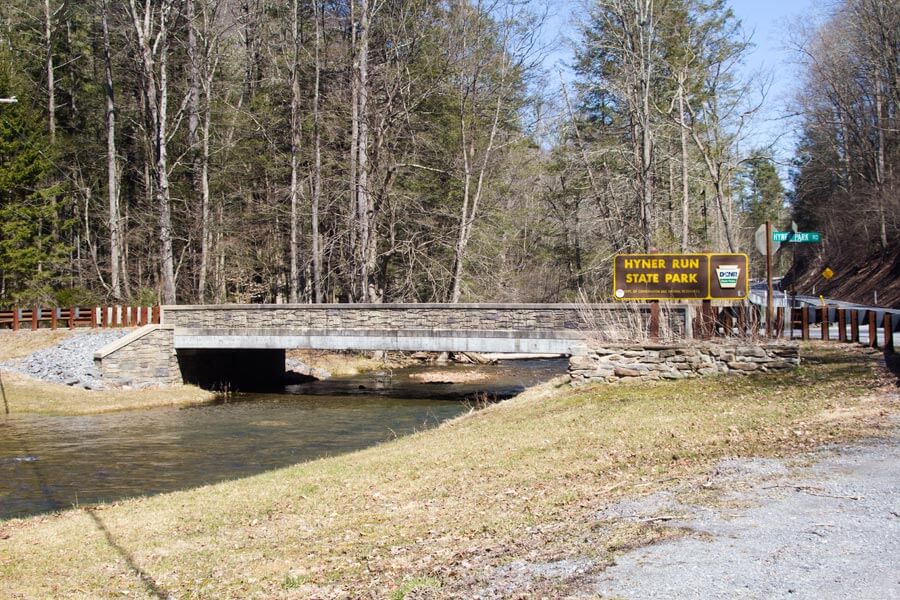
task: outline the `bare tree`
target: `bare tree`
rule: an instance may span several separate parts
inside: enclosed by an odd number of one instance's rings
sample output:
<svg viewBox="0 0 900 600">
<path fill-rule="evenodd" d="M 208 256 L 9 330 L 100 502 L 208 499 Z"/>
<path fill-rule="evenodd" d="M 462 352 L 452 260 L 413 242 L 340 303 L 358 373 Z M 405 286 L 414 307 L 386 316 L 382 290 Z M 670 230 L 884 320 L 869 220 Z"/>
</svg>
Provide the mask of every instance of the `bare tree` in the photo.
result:
<svg viewBox="0 0 900 600">
<path fill-rule="evenodd" d="M 44 0 L 43 4 L 44 26 L 44 37 L 45 69 L 47 81 L 48 111 L 48 126 L 51 144 L 55 144 L 56 140 L 57 119 L 56 110 L 56 95 L 55 72 L 53 41 L 53 20 L 65 7 L 65 3 L 54 11 L 51 6 L 51 0 Z"/>
<path fill-rule="evenodd" d="M 312 179 L 311 233 L 311 245 L 312 251 L 314 299 L 316 303 L 323 303 L 322 260 L 322 254 L 319 224 L 319 214 L 321 199 L 322 175 L 321 120 L 320 108 L 322 30 L 323 26 L 322 20 L 324 11 L 320 9 L 320 0 L 313 0 L 315 28 L 314 64 L 315 72 L 313 98 L 313 119 L 314 155 Z"/>
<path fill-rule="evenodd" d="M 147 0 L 139 10 L 135 0 L 129 0 L 128 10 L 131 17 L 140 59 L 142 82 L 142 94 L 145 102 L 151 137 L 149 144 L 153 161 L 152 173 L 158 214 L 158 232 L 161 291 L 162 301 L 169 304 L 176 303 L 175 269 L 174 264 L 168 154 L 168 55 L 169 51 L 168 33 L 169 21 L 173 7 L 173 0 L 163 0 L 159 3 Z"/>
<path fill-rule="evenodd" d="M 462 194 L 449 291 L 447 300 L 454 303 L 459 301 L 466 253 L 495 156 L 499 133 L 516 112 L 516 87 L 524 73 L 534 68 L 540 52 L 535 37 L 541 22 L 515 2 L 505 3 L 498 0 L 487 6 L 460 1 L 452 5 L 449 47 L 453 49 L 451 83 L 457 102 L 455 121 L 460 133 L 458 149 L 461 174 Z M 496 22 L 485 15 L 496 15 Z"/>
<path fill-rule="evenodd" d="M 119 171 L 116 138 L 116 111 L 109 28 L 110 0 L 103 0 L 101 14 L 105 76 L 107 157 L 108 219 L 108 225 L 110 233 L 110 279 L 111 293 L 115 299 L 122 299 L 122 288 L 120 279 L 122 226 L 119 208 Z"/>
<path fill-rule="evenodd" d="M 355 62 L 356 69 L 354 75 L 356 80 L 358 103 L 357 115 L 356 164 L 357 173 L 356 186 L 356 207 L 359 279 L 360 298 L 364 301 L 374 302 L 378 297 L 370 277 L 375 263 L 377 248 L 377 241 L 373 218 L 374 207 L 369 192 L 369 82 L 368 76 L 370 27 L 371 23 L 371 6 L 369 0 L 360 0 L 358 12 L 359 16 L 358 34 Z"/>
</svg>

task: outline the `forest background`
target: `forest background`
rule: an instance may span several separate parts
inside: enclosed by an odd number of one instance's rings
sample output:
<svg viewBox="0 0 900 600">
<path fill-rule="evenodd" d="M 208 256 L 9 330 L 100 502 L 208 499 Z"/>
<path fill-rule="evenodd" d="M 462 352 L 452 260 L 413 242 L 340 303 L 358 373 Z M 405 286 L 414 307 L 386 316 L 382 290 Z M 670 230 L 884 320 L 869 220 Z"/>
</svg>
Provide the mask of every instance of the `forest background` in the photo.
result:
<svg viewBox="0 0 900 600">
<path fill-rule="evenodd" d="M 781 267 L 800 286 L 823 264 L 894 264 L 898 257 L 900 137 L 900 4 L 881 0 L 842 0 L 821 6 L 819 17 L 797 24 L 788 40 L 802 69 L 797 95 L 783 111 L 796 117 L 798 141 L 784 187 L 769 141 L 750 135 L 753 121 L 768 104 L 770 81 L 741 69 L 753 43 L 724 0 L 594 0 L 578 6 L 572 77 L 545 68 L 550 13 L 541 3 L 514 0 L 9 0 L 0 5 L 0 98 L 18 96 L 18 104 L 0 104 L 0 305 L 96 303 L 493 301 L 538 302 L 609 299 L 612 255 L 646 251 L 752 251 L 754 230 L 767 219 L 823 232 L 824 244 L 783 254 Z"/>
</svg>

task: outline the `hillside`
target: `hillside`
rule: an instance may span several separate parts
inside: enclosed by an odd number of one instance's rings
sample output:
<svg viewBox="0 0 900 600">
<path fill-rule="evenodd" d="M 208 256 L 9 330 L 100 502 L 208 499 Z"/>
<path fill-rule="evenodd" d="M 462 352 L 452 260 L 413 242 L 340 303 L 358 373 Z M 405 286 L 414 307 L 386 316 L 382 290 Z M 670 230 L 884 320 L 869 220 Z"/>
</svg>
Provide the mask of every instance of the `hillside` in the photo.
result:
<svg viewBox="0 0 900 600">
<path fill-rule="evenodd" d="M 874 252 L 865 257 L 859 258 L 835 252 L 821 257 L 798 257 L 794 264 L 785 276 L 783 282 L 783 289 L 794 289 L 797 293 L 806 294 L 820 294 L 830 298 L 870 305 L 874 304 L 877 292 L 877 306 L 893 308 L 900 308 L 900 241 L 895 241 L 886 252 Z M 830 281 L 826 281 L 821 274 L 825 267 L 830 267 L 836 274 Z"/>
</svg>

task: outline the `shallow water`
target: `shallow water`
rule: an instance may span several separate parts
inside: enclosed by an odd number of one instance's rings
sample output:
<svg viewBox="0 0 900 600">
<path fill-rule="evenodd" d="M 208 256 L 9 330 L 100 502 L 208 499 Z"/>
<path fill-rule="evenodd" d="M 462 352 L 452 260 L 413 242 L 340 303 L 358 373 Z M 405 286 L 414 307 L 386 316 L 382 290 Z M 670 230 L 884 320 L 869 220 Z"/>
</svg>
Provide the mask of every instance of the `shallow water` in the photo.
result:
<svg viewBox="0 0 900 600">
<path fill-rule="evenodd" d="M 491 373 L 488 380 L 465 384 L 421 384 L 408 377 L 429 368 L 419 367 L 287 387 L 282 394 L 240 394 L 226 402 L 199 407 L 156 409 L 74 417 L 0 416 L 0 519 L 137 496 L 166 492 L 241 477 L 321 457 L 349 452 L 432 426 L 467 411 L 475 399 L 509 397 L 528 386 L 565 371 L 565 360 L 531 360 L 478 368 Z M 439 370 L 467 369 L 456 365 Z"/>
</svg>

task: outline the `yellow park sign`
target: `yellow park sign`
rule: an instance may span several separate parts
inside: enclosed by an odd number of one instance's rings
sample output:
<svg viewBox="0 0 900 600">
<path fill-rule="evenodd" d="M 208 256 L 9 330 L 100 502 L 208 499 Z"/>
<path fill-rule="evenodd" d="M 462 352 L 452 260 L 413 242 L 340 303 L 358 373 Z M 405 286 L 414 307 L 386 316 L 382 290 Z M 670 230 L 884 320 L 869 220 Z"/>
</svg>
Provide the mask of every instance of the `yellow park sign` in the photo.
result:
<svg viewBox="0 0 900 600">
<path fill-rule="evenodd" d="M 617 254 L 614 261 L 613 296 L 618 300 L 626 301 L 631 300 L 744 300 L 749 293 L 749 259 L 746 254 L 655 254 Z"/>
</svg>

